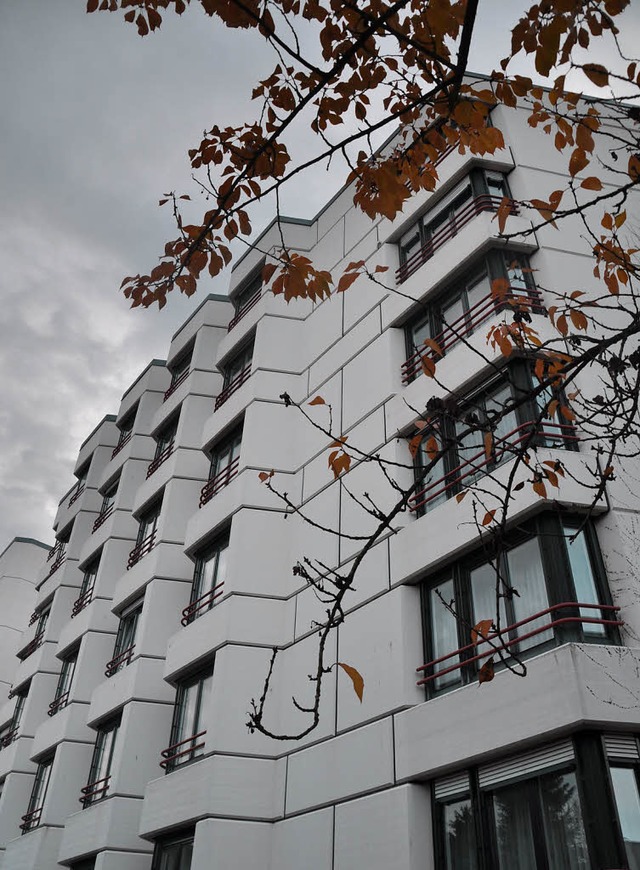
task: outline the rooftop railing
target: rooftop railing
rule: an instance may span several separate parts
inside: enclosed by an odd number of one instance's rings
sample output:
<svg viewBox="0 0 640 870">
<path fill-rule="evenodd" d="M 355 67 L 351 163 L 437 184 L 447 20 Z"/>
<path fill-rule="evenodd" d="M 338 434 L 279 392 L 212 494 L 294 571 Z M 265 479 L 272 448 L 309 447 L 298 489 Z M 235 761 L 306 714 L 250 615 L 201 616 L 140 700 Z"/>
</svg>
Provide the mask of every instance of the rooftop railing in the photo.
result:
<svg viewBox="0 0 640 870">
<path fill-rule="evenodd" d="M 537 289 L 521 289 L 511 288 L 507 294 L 499 298 L 489 293 L 473 305 L 468 311 L 445 326 L 433 340 L 441 350 L 441 355 L 427 345 L 418 349 L 401 367 L 403 384 L 407 384 L 414 380 L 422 371 L 422 363 L 425 358 L 435 362 L 461 340 L 469 336 L 483 323 L 498 312 L 508 310 L 538 313 L 543 310 L 542 296 Z"/>
<path fill-rule="evenodd" d="M 262 293 L 262 288 L 259 288 L 244 304 L 237 309 L 235 314 L 228 324 L 228 332 L 230 332 L 242 319 L 258 302 L 260 300 Z"/>
<path fill-rule="evenodd" d="M 122 431 L 118 443 L 114 448 L 111 455 L 111 459 L 115 458 L 116 455 L 128 444 L 131 439 L 132 435 L 132 430 Z"/>
<path fill-rule="evenodd" d="M 70 691 L 68 691 L 55 698 L 49 705 L 48 712 L 48 716 L 51 717 L 55 715 L 60 710 L 67 706 L 69 699 Z"/>
<path fill-rule="evenodd" d="M 250 377 L 252 364 L 250 362 L 234 379 L 230 381 L 222 391 L 216 398 L 214 408 L 214 412 L 218 410 L 228 399 L 231 395 L 239 389 L 248 379 Z"/>
<path fill-rule="evenodd" d="M 127 571 L 131 568 L 151 550 L 155 544 L 156 530 L 151 533 L 132 549 L 129 555 L 127 565 Z"/>
<path fill-rule="evenodd" d="M 468 644 L 417 668 L 416 672 L 426 672 L 426 676 L 417 681 L 417 685 L 425 685 L 448 674 L 466 667 L 501 652 L 510 653 L 519 643 L 563 625 L 594 625 L 608 627 L 619 627 L 625 624 L 617 618 L 590 617 L 575 613 L 578 610 L 598 610 L 614 617 L 621 607 L 611 605 L 576 602 L 562 602 L 535 613 L 498 631 L 493 631 L 477 642 Z M 519 629 L 545 616 L 550 616 L 549 621 L 521 634 L 512 634 Z M 574 613 L 565 616 L 555 615 L 564 610 L 572 610 Z M 469 654 L 483 646 L 486 648 L 474 655 Z M 459 658 L 449 665 L 445 663 L 454 658 Z M 436 666 L 446 664 L 443 668 L 436 670 Z"/>
<path fill-rule="evenodd" d="M 175 447 L 175 442 L 172 440 L 168 446 L 151 461 L 148 467 L 146 475 L 147 479 L 168 459 L 173 452 Z"/>
<path fill-rule="evenodd" d="M 186 380 L 190 373 L 190 368 L 188 367 L 175 378 L 170 385 L 168 389 L 164 392 L 163 402 L 166 402 L 170 397 L 182 384 Z"/>
<path fill-rule="evenodd" d="M 195 754 L 205 747 L 205 741 L 198 742 L 208 731 L 203 730 L 168 747 L 161 752 L 162 759 L 159 764 L 167 772 L 180 765 L 192 760 L 197 755 Z"/>
<path fill-rule="evenodd" d="M 71 613 L 71 618 L 76 617 L 92 600 L 94 589 L 94 584 L 93 584 L 73 602 Z"/>
<path fill-rule="evenodd" d="M 109 787 L 111 775 L 105 777 L 88 784 L 81 789 L 81 796 L 79 800 L 83 805 L 84 808 L 106 797 Z"/>
<path fill-rule="evenodd" d="M 93 523 L 92 532 L 93 533 L 110 517 L 114 510 L 114 502 L 105 509 L 106 510 L 101 511 Z"/>
<path fill-rule="evenodd" d="M 213 587 L 213 588 L 203 595 L 189 604 L 182 612 L 181 625 L 186 626 L 196 619 L 200 615 L 202 611 L 210 609 L 213 605 L 216 599 L 220 597 L 223 593 L 224 582 L 221 582 Z"/>
<path fill-rule="evenodd" d="M 501 197 L 488 194 L 481 194 L 468 202 L 452 215 L 442 227 L 436 231 L 422 247 L 411 255 L 399 268 L 396 273 L 396 283 L 401 284 L 434 255 L 437 250 L 458 234 L 460 230 L 482 212 L 493 212 L 497 211 L 502 201 Z M 514 215 L 518 214 L 518 208 L 516 203 L 512 200 L 510 214 Z"/>
<path fill-rule="evenodd" d="M 22 816 L 22 824 L 19 826 L 23 835 L 39 826 L 43 809 L 43 805 Z"/>
<path fill-rule="evenodd" d="M 132 645 L 120 653 L 107 663 L 105 671 L 105 676 L 108 678 L 112 677 L 117 672 L 131 663 L 135 646 L 133 643 Z"/>
<path fill-rule="evenodd" d="M 239 466 L 239 457 L 238 457 L 207 482 L 202 489 L 199 502 L 199 507 L 202 507 L 209 501 L 222 489 L 227 486 L 231 479 L 237 475 Z"/>
<path fill-rule="evenodd" d="M 465 485 L 469 486 L 474 481 L 469 479 L 483 473 L 490 467 L 495 467 L 514 455 L 519 445 L 530 442 L 538 446 L 557 446 L 571 449 L 575 447 L 580 440 L 571 424 L 557 424 L 549 422 L 539 423 L 535 421 L 530 421 L 520 425 L 502 438 L 495 438 L 492 452 L 488 458 L 484 447 L 469 458 L 461 462 L 453 469 L 416 492 L 409 501 L 409 510 L 416 512 L 425 510 L 428 505 L 443 494 L 448 498 L 461 490 Z"/>
</svg>

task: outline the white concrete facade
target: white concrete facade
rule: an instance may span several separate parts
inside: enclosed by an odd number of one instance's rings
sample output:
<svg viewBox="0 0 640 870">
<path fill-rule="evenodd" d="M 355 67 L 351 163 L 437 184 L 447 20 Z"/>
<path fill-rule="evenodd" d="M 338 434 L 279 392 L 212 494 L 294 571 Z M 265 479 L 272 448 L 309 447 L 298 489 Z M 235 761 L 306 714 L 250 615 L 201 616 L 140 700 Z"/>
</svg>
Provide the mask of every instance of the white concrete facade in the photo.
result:
<svg viewBox="0 0 640 870">
<path fill-rule="evenodd" d="M 106 417 L 81 446 L 75 471 L 78 481 L 61 501 L 54 526 L 57 542 L 50 560 L 24 555 L 38 591 L 20 591 L 9 626 L 25 630 L 18 644 L 0 629 L 0 680 L 13 686 L 0 723 L 9 729 L 22 697 L 18 734 L 0 750 L 0 867 L 4 870 L 152 870 L 436 870 L 504 868 L 499 829 L 477 819 L 516 798 L 506 785 L 536 783 L 541 820 L 549 776 L 577 777 L 579 833 L 569 863 L 551 864 L 552 839 L 522 867 L 621 868 L 634 833 L 625 829 L 615 771 L 640 767 L 638 551 L 639 488 L 614 480 L 589 525 L 588 559 L 602 605 L 617 606 L 622 628 L 595 637 L 556 635 L 531 653 L 524 681 L 504 671 L 480 691 L 474 679 L 434 692 L 417 685 L 430 641 L 426 600 L 433 585 L 454 570 L 460 589 L 479 550 L 470 501 L 445 500 L 421 516 L 407 511 L 367 556 L 347 605 L 347 621 L 331 636 L 329 659 L 355 665 L 366 680 L 362 704 L 345 675 L 334 668 L 326 678 L 319 726 L 304 740 L 277 742 L 246 730 L 250 698 L 259 696 L 273 646 L 281 647 L 267 717 L 268 726 L 284 733 L 304 727 L 307 718 L 290 704 L 291 695 L 307 700 L 316 654 L 314 623 L 324 608 L 291 566 L 307 555 L 333 567 L 349 565 L 359 545 L 331 535 L 286 512 L 257 476 L 274 469 L 278 486 L 317 523 L 351 535 L 370 532 L 374 522 L 353 504 L 344 485 L 385 505 L 388 495 L 366 463 L 335 482 L 327 467 L 327 441 L 279 398 L 284 391 L 301 404 L 320 394 L 332 407 L 334 428 L 362 448 L 407 463 L 406 435 L 428 398 L 446 393 L 425 376 L 403 383 L 407 325 L 444 290 L 505 249 L 491 212 L 480 209 L 404 281 L 399 295 L 361 277 L 349 290 L 318 304 L 284 301 L 260 290 L 238 312 L 234 305 L 281 238 L 272 226 L 235 268 L 229 297 L 209 296 L 174 336 L 165 361 L 154 360 L 125 393 L 116 415 Z M 493 116 L 509 145 L 489 160 L 451 153 L 441 162 L 438 190 L 417 196 L 398 219 L 373 222 L 354 208 L 346 188 L 312 221 L 285 221 L 286 242 L 337 276 L 353 259 L 387 267 L 389 284 L 401 263 L 399 242 L 420 216 L 437 213 L 439 201 L 472 173 L 503 173 L 516 200 L 558 187 L 563 165 L 546 136 L 527 128 L 526 115 L 497 108 Z M 508 253 L 529 258 L 538 288 L 589 288 L 593 269 L 576 224 L 510 240 Z M 552 502 L 523 489 L 512 507 L 512 521 L 530 541 L 543 541 L 542 524 L 575 519 L 590 506 L 591 492 L 578 481 L 589 454 L 544 446 L 572 471 Z M 485 331 L 502 317 L 498 312 L 442 360 L 439 378 L 452 390 L 469 393 L 493 375 Z M 593 817 L 594 791 L 608 787 L 606 833 Z M 473 846 L 469 826 L 453 830 L 449 812 L 476 817 Z M 553 558 L 540 544 L 547 592 L 555 581 Z M 531 223 L 522 214 L 509 219 L 508 232 L 525 232 Z M 219 581 L 216 591 L 200 577 L 209 569 Z M 495 768 L 511 758 L 519 773 Z M 398 472 L 404 483 L 413 479 L 409 468 Z M 0 597 L 6 588 L 0 556 Z"/>
</svg>

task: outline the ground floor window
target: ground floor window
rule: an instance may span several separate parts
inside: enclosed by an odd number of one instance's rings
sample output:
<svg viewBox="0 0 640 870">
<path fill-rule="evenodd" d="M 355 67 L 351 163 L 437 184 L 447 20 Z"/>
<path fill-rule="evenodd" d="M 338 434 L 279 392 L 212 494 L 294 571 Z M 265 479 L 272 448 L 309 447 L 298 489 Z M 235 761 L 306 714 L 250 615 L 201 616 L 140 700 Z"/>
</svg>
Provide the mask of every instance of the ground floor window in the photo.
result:
<svg viewBox="0 0 640 870">
<path fill-rule="evenodd" d="M 157 842 L 154 854 L 152 870 L 190 870 L 192 858 L 194 838 L 193 832 L 189 832 L 172 838 Z"/>
</svg>

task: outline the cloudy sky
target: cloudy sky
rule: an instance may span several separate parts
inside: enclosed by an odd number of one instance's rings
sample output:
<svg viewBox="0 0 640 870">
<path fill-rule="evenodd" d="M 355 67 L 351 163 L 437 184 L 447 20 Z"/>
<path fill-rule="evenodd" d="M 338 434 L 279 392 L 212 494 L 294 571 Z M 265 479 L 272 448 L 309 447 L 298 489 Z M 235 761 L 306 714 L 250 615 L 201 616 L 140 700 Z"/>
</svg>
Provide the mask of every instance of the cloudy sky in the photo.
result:
<svg viewBox="0 0 640 870">
<path fill-rule="evenodd" d="M 171 334 L 207 292 L 225 292 L 227 278 L 205 283 L 191 301 L 174 293 L 164 311 L 132 311 L 118 290 L 122 276 L 150 269 L 172 232 L 170 213 L 156 207 L 161 194 L 172 189 L 193 193 L 186 153 L 211 123 L 234 124 L 254 115 L 249 100 L 253 82 L 269 73 L 274 63 L 254 35 L 221 30 L 196 7 L 181 18 L 167 17 L 160 31 L 144 39 L 117 14 L 84 14 L 85 0 L 0 0 L 0 330 L 0 550 L 16 534 L 53 541 L 51 527 L 58 501 L 73 483 L 72 468 L 80 444 L 105 413 L 116 412 L 122 392 L 152 357 L 164 358 Z M 483 0 L 470 69 L 487 73 L 508 50 L 510 25 L 504 21 L 507 8 L 515 19 L 521 5 L 510 0 Z M 282 203 L 286 214 L 310 218 L 340 185 L 343 173 L 322 169 L 290 191 Z M 271 204 L 263 204 L 254 217 L 254 228 L 259 231 L 272 217 Z M 628 22 L 637 36 L 640 11 L 635 5 Z"/>
</svg>

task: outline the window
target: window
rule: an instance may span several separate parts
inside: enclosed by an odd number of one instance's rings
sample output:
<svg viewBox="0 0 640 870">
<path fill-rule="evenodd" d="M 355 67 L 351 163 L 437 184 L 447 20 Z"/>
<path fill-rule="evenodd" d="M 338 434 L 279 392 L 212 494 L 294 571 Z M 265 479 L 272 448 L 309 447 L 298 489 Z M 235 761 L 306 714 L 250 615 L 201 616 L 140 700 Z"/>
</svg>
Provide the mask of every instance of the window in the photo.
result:
<svg viewBox="0 0 640 870">
<path fill-rule="evenodd" d="M 47 561 L 51 562 L 46 580 L 53 575 L 64 562 L 66 557 L 66 551 L 74 523 L 70 523 L 63 531 L 58 534 L 55 546 L 48 552 Z"/>
<path fill-rule="evenodd" d="M 610 772 L 616 807 L 627 858 L 630 870 L 640 870 L 640 792 L 638 782 L 638 768 L 611 765 Z"/>
<path fill-rule="evenodd" d="M 27 812 L 22 818 L 23 823 L 20 827 L 24 835 L 40 825 L 53 764 L 53 755 L 45 761 L 42 761 L 38 766 L 35 777 L 30 798 Z"/>
<path fill-rule="evenodd" d="M 534 447 L 545 446 L 573 450 L 577 448 L 578 437 L 572 425 L 551 420 L 546 415 L 546 409 L 553 395 L 544 393 L 512 410 L 506 410 L 514 402 L 530 393 L 533 385 L 533 376 L 529 365 L 523 360 L 509 366 L 502 373 L 465 401 L 460 408 L 456 406 L 451 412 L 444 401 L 432 411 L 430 423 L 421 432 L 421 444 L 416 454 L 416 475 L 426 483 L 411 499 L 410 508 L 419 514 L 431 509 L 471 485 L 483 475 L 513 456 L 516 449 L 524 443 Z M 438 459 L 433 468 L 429 448 L 432 435 L 439 446 L 445 444 L 452 445 Z M 486 453 L 485 436 L 489 432 L 492 436 L 490 455 Z"/>
<path fill-rule="evenodd" d="M 177 414 L 160 429 L 154 437 L 156 442 L 156 448 L 154 458 L 149 465 L 147 472 L 147 478 L 151 476 L 157 469 L 173 452 L 179 420 L 179 414 Z"/>
<path fill-rule="evenodd" d="M 501 173 L 480 169 L 473 169 L 468 176 L 445 195 L 427 214 L 420 218 L 404 233 L 399 242 L 400 266 L 398 273 L 398 281 L 402 282 L 431 257 L 440 246 L 453 237 L 471 220 L 482 211 L 496 211 L 503 197 L 509 195 L 506 179 Z"/>
<path fill-rule="evenodd" d="M 98 571 L 100 562 L 100 554 L 91 560 L 85 567 L 82 581 L 78 597 L 74 602 L 71 613 L 72 618 L 78 615 L 92 600 Z"/>
<path fill-rule="evenodd" d="M 211 462 L 208 481 L 202 489 L 200 499 L 200 507 L 207 503 L 215 494 L 225 487 L 238 472 L 242 434 L 242 425 L 240 425 L 213 447 L 211 454 Z"/>
<path fill-rule="evenodd" d="M 171 733 L 171 742 L 169 747 L 162 752 L 163 760 L 160 764 L 168 772 L 202 755 L 204 747 L 204 736 L 207 731 L 203 727 L 206 704 L 210 691 L 211 671 L 200 673 L 181 683 L 177 690 Z"/>
<path fill-rule="evenodd" d="M 18 737 L 26 702 L 30 687 L 30 682 L 9 694 L 16 696 L 16 702 L 11 720 L 7 728 L 3 730 L 2 736 L 0 738 L 0 749 L 7 747 Z"/>
<path fill-rule="evenodd" d="M 533 282 L 527 259 L 523 255 L 507 251 L 492 251 L 470 271 L 455 281 L 453 285 L 424 305 L 421 311 L 407 326 L 405 330 L 408 357 L 402 368 L 403 383 L 409 383 L 422 372 L 424 359 L 437 360 L 439 355 L 432 346 L 425 345 L 425 341 L 434 342 L 441 354 L 445 354 L 462 338 L 467 337 L 497 312 L 503 310 L 514 310 L 512 303 L 518 303 L 528 312 L 541 310 L 542 299 Z M 506 279 L 510 286 L 509 294 L 499 298 L 491 294 L 491 284 L 496 279 Z"/>
<path fill-rule="evenodd" d="M 94 523 L 92 530 L 94 532 L 104 523 L 113 512 L 114 508 L 115 500 L 119 483 L 119 478 L 116 481 L 108 485 L 108 487 L 104 490 L 102 503 L 99 514 Z"/>
<path fill-rule="evenodd" d="M 177 360 L 173 361 L 169 368 L 171 375 L 171 382 L 169 387 L 164 394 L 164 402 L 168 399 L 188 377 L 192 360 L 194 344 L 192 342 L 189 347 L 179 356 Z"/>
<path fill-rule="evenodd" d="M 222 595 L 227 566 L 228 536 L 217 540 L 214 545 L 201 552 L 196 558 L 193 582 L 189 606 L 183 610 L 182 624 L 186 625 L 208 610 L 213 607 L 217 598 Z"/>
<path fill-rule="evenodd" d="M 33 639 L 17 653 L 18 658 L 23 661 L 35 652 L 43 643 L 51 608 L 51 604 L 49 604 L 38 612 L 35 631 Z"/>
<path fill-rule="evenodd" d="M 69 697 L 79 650 L 76 649 L 72 652 L 67 654 L 62 660 L 62 664 L 54 699 L 49 706 L 48 715 L 52 716 L 69 703 Z"/>
<path fill-rule="evenodd" d="M 77 473 L 77 483 L 74 488 L 69 500 L 68 505 L 69 509 L 71 507 L 84 491 L 89 470 L 90 461 L 87 461 L 81 470 Z"/>
<path fill-rule="evenodd" d="M 461 561 L 436 580 L 423 583 L 423 620 L 427 664 L 419 669 L 425 673 L 421 682 L 431 694 L 475 680 L 478 669 L 492 654 L 497 667 L 500 663 L 499 648 L 507 658 L 511 652 L 521 656 L 543 645 L 570 641 L 618 643 L 616 609 L 611 603 L 593 528 L 589 524 L 580 530 L 577 522 L 561 521 L 556 514 L 545 514 L 510 535 L 502 552 L 487 553 Z M 497 629 L 496 584 L 500 593 L 499 634 L 490 644 L 484 639 L 472 645 L 469 628 L 485 620 L 492 620 L 491 636 Z"/>
<path fill-rule="evenodd" d="M 83 809 L 107 797 L 110 783 L 113 757 L 120 720 L 118 718 L 98 728 L 89 775 L 89 782 L 82 790 L 82 796 Z"/>
<path fill-rule="evenodd" d="M 162 497 L 140 514 L 139 526 L 136 544 L 130 553 L 128 561 L 128 569 L 132 567 L 147 553 L 152 549 L 156 542 L 156 536 L 157 528 L 162 506 Z"/>
<path fill-rule="evenodd" d="M 95 870 L 96 858 L 89 858 L 69 865 L 70 870 Z"/>
<path fill-rule="evenodd" d="M 232 301 L 235 309 L 235 314 L 228 326 L 228 331 L 231 331 L 234 327 L 257 303 L 261 297 L 262 287 L 262 276 L 261 271 L 254 277 L 249 279 L 245 286 L 235 295 Z"/>
<path fill-rule="evenodd" d="M 157 842 L 154 851 L 152 870 L 191 870 L 191 866 L 194 837 L 193 832 L 189 832 L 160 842 Z"/>
<path fill-rule="evenodd" d="M 223 405 L 232 394 L 242 386 L 249 377 L 251 373 L 251 369 L 253 352 L 253 341 L 234 355 L 223 367 L 224 382 L 222 391 L 217 397 L 215 402 L 214 411 Z"/>
<path fill-rule="evenodd" d="M 119 430 L 119 440 L 112 452 L 112 458 L 114 458 L 124 447 L 131 439 L 137 411 L 137 405 L 129 411 L 117 426 Z"/>
<path fill-rule="evenodd" d="M 141 599 L 131 605 L 121 615 L 114 647 L 114 657 L 106 666 L 105 676 L 110 677 L 131 663 L 135 646 L 135 641 L 138 622 L 143 609 L 143 600 Z"/>
</svg>

